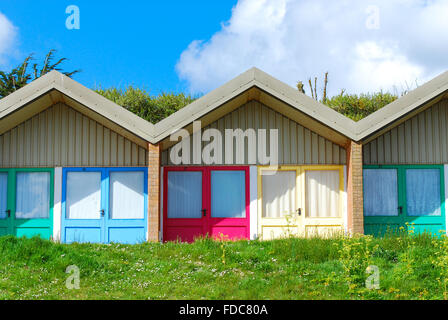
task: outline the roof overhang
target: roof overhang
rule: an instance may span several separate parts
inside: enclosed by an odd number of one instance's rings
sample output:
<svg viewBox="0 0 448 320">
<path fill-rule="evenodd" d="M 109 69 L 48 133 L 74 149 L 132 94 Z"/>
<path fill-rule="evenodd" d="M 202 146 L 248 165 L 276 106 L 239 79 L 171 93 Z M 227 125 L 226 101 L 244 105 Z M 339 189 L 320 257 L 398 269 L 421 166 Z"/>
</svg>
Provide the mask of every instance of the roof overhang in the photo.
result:
<svg viewBox="0 0 448 320">
<path fill-rule="evenodd" d="M 148 143 L 156 144 L 162 142 L 163 149 L 172 144 L 168 137 L 173 133 L 182 128 L 192 131 L 192 123 L 196 120 L 201 120 L 202 126 L 206 126 L 249 101 L 256 100 L 297 122 L 331 141 L 342 146 L 351 140 L 365 143 L 394 126 L 399 124 L 444 98 L 448 90 L 448 72 L 437 77 L 358 122 L 352 120 L 256 68 L 252 68 L 154 125 L 57 71 L 52 71 L 4 98 L 0 100 L 0 135 L 21 122 L 58 102 L 62 102 L 102 123 L 142 146 Z"/>
<path fill-rule="evenodd" d="M 406 94 L 395 101 L 382 108 L 356 123 L 355 130 L 356 141 L 361 141 L 367 143 L 380 135 L 430 107 L 434 104 L 447 97 L 448 87 L 448 72 L 446 72 L 412 91 Z"/>
<path fill-rule="evenodd" d="M 147 142 L 151 142 L 152 139 L 153 125 L 129 111 L 64 75 L 56 71 L 52 71 L 4 98 L 0 100 L 0 134 L 11 129 L 34 115 L 59 102 L 63 102 L 78 111 L 107 126 L 143 147 L 147 148 Z"/>
<path fill-rule="evenodd" d="M 291 87 L 256 68 L 252 68 L 224 85 L 190 104 L 155 125 L 155 141 L 161 141 L 164 149 L 173 144 L 169 139 L 170 135 L 183 127 L 192 133 L 192 122 L 200 119 L 202 127 L 206 126 L 249 101 L 256 100 L 297 122 L 324 137 L 342 146 L 352 139 L 355 122 L 330 108 L 303 94 Z"/>
</svg>

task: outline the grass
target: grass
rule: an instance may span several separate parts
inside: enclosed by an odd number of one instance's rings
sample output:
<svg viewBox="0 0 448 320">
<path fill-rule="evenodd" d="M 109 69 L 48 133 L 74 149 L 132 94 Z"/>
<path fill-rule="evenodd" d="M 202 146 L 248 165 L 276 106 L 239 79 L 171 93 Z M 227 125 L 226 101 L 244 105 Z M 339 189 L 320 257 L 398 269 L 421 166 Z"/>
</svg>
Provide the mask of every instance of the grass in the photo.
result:
<svg viewBox="0 0 448 320">
<path fill-rule="evenodd" d="M 366 237 L 328 239 L 315 238 L 307 239 L 285 239 L 270 241 L 252 241 L 224 242 L 202 239 L 192 244 L 174 243 L 145 243 L 140 245 L 60 244 L 35 238 L 31 239 L 9 237 L 0 237 L 0 299 L 443 299 L 446 295 L 444 281 L 447 267 L 445 247 L 446 237 L 435 238 L 428 235 L 389 236 L 381 239 Z M 378 266 L 380 273 L 380 290 L 367 290 L 364 284 L 368 275 L 364 269 L 371 264 Z M 80 271 L 80 289 L 66 289 L 66 267 L 76 265 Z"/>
</svg>

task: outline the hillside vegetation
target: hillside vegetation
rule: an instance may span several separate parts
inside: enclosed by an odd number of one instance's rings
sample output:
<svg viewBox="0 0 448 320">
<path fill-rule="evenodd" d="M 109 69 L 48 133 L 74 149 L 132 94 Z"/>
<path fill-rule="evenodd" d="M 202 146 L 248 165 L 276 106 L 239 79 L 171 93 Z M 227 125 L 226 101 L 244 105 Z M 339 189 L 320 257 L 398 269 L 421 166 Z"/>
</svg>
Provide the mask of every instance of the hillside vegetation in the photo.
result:
<svg viewBox="0 0 448 320">
<path fill-rule="evenodd" d="M 60 244 L 35 238 L 28 239 L 9 236 L 0 238 L 0 299 L 443 299 L 447 297 L 446 281 L 448 277 L 448 241 L 446 237 L 419 236 L 405 234 L 381 239 L 369 237 L 339 238 L 330 240 L 321 238 L 301 239 L 292 238 L 272 241 L 251 241 L 225 242 L 202 239 L 192 244 L 178 243 L 145 243 L 140 245 Z M 79 289 L 67 289 L 66 284 L 68 276 L 66 269 L 74 264 L 80 271 Z M 367 279 L 371 274 L 365 272 L 369 265 L 371 271 L 379 270 L 379 289 L 366 289 L 366 280 L 372 287 L 376 282 Z"/>
</svg>

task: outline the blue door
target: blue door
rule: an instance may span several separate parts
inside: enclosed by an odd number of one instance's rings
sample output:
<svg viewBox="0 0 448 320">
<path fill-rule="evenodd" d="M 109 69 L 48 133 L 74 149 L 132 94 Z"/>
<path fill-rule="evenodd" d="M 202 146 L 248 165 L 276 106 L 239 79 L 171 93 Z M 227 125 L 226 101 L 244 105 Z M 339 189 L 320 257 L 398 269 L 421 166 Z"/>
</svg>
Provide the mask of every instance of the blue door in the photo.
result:
<svg viewBox="0 0 448 320">
<path fill-rule="evenodd" d="M 138 243 L 146 241 L 147 223 L 147 168 L 64 168 L 63 173 L 61 241 L 66 243 L 79 242 L 106 243 L 114 242 L 121 243 Z"/>
</svg>

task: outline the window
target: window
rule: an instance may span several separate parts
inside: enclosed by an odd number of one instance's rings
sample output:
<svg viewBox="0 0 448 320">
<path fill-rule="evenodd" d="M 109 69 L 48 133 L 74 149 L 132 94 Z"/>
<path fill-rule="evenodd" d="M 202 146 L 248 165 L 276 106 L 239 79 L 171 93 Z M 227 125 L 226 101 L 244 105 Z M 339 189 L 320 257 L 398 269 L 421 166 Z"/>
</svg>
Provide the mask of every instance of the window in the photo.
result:
<svg viewBox="0 0 448 320">
<path fill-rule="evenodd" d="M 142 172 L 122 171 L 124 172 L 116 171 L 110 171 L 110 214 L 112 219 L 144 219 L 144 173 Z"/>
<path fill-rule="evenodd" d="M 296 205 L 296 171 L 264 171 L 262 177 L 262 216 L 265 218 L 280 218 L 292 214 L 297 210 Z"/>
<path fill-rule="evenodd" d="M 306 184 L 306 213 L 307 217 L 340 217 L 340 174 L 338 170 L 307 170 L 305 174 Z"/>
<path fill-rule="evenodd" d="M 211 217 L 230 218 L 243 218 L 246 216 L 245 199 L 245 171 L 233 171 L 223 170 L 221 171 L 211 171 Z"/>
<path fill-rule="evenodd" d="M 100 219 L 101 201 L 101 172 L 78 172 L 74 171 L 67 173 L 66 192 L 66 215 L 67 219 Z"/>
<path fill-rule="evenodd" d="M 407 213 L 408 216 L 441 216 L 441 210 L 440 169 L 406 169 L 406 191 Z"/>
<path fill-rule="evenodd" d="M 202 218 L 202 172 L 196 172 L 192 171 L 188 172 L 170 171 L 168 174 L 168 206 L 167 210 L 168 214 L 168 218 Z"/>
<path fill-rule="evenodd" d="M 364 216 L 394 216 L 398 215 L 398 194 L 397 173 L 397 169 L 364 169 L 363 172 L 364 196 Z"/>
<path fill-rule="evenodd" d="M 50 172 L 18 172 L 16 175 L 17 192 L 16 197 L 16 213 L 15 215 L 16 219 L 42 219 L 49 218 L 50 204 Z"/>
</svg>

